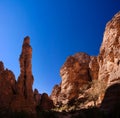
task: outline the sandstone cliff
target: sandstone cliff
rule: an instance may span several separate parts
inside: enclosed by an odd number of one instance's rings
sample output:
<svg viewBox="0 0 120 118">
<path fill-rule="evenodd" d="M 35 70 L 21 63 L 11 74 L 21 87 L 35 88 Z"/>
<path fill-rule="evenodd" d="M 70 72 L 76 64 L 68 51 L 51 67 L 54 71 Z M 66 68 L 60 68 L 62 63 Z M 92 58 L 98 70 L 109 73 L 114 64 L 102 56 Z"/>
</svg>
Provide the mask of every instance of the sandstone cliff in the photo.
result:
<svg viewBox="0 0 120 118">
<path fill-rule="evenodd" d="M 106 28 L 104 33 L 103 42 L 100 49 L 99 60 L 100 69 L 99 72 L 99 79 L 103 79 L 108 82 L 106 83 L 108 87 L 108 88 L 106 92 L 104 100 L 103 100 L 101 108 L 111 112 L 115 110 L 113 109 L 119 109 L 116 107 L 119 107 L 120 109 L 120 101 L 119 103 L 120 97 L 120 64 L 120 13 L 119 11 L 112 19 L 112 20 L 107 23 Z"/>
<path fill-rule="evenodd" d="M 0 61 L 0 113 L 4 114 L 10 112 L 19 112 L 24 111 L 33 114 L 40 110 L 49 110 L 55 106 L 60 107 L 67 105 L 71 110 L 75 109 L 76 110 L 84 108 L 87 108 L 95 106 L 100 106 L 101 109 L 110 113 L 114 112 L 120 108 L 120 101 L 119 103 L 120 97 L 120 11 L 112 19 L 112 20 L 107 23 L 105 30 L 102 44 L 100 50 L 100 54 L 97 56 L 90 56 L 85 53 L 77 53 L 73 55 L 68 57 L 63 65 L 60 70 L 60 73 L 62 81 L 59 85 L 55 85 L 51 94 L 51 100 L 46 93 L 40 94 L 36 88 L 33 93 L 32 87 L 34 79 L 32 72 L 32 65 L 31 61 L 32 59 L 32 48 L 30 45 L 30 39 L 27 35 L 24 39 L 22 47 L 22 51 L 19 59 L 20 65 L 20 73 L 17 82 L 14 75 L 12 71 L 5 68 L 3 62 Z"/>
<path fill-rule="evenodd" d="M 91 98 L 89 100 L 89 91 L 91 87 L 91 84 L 90 84 L 93 80 L 97 80 L 98 78 L 98 74 L 99 66 L 97 61 L 97 57 L 89 56 L 88 54 L 84 53 L 76 53 L 75 55 L 68 57 L 66 61 L 62 67 L 60 71 L 60 76 L 61 74 L 62 81 L 60 85 L 56 85 L 53 90 L 51 96 L 52 101 L 53 99 L 54 104 L 60 106 L 60 105 L 71 104 L 71 101 L 73 105 L 77 103 L 77 107 L 82 108 L 90 106 L 90 105 L 95 103 L 94 102 Z"/>
<path fill-rule="evenodd" d="M 53 101 L 56 106 L 65 105 L 65 104 L 69 105 L 69 101 L 71 104 L 71 99 L 73 103 L 74 104 L 81 99 L 81 101 L 76 105 L 78 106 L 80 105 L 80 108 L 88 108 L 88 106 L 90 106 L 99 105 L 102 101 L 101 108 L 102 109 L 111 112 L 116 108 L 120 108 L 120 103 L 119 101 L 120 97 L 119 93 L 120 91 L 119 87 L 120 83 L 120 13 L 119 11 L 107 24 L 105 30 L 102 44 L 100 50 L 100 54 L 97 55 L 99 56 L 93 57 L 95 56 L 90 56 L 84 53 L 78 53 L 72 56 L 68 57 L 66 61 L 62 67 L 60 71 L 60 73 L 62 80 L 60 84 L 55 86 L 51 94 L 51 97 Z M 94 104 L 90 102 L 95 102 L 95 104 Z M 90 82 L 93 83 L 89 85 Z"/>
</svg>

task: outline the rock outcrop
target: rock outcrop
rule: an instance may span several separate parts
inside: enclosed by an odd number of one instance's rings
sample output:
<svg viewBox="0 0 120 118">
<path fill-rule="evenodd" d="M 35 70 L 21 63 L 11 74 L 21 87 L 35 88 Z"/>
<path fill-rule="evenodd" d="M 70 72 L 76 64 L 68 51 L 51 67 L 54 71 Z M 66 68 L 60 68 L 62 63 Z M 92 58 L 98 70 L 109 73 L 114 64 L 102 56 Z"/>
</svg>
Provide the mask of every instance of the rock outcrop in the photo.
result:
<svg viewBox="0 0 120 118">
<path fill-rule="evenodd" d="M 4 66 L 3 62 L 0 61 L 0 74 L 3 70 L 4 72 Z"/>
<path fill-rule="evenodd" d="M 24 111 L 30 113 L 36 113 L 37 110 L 49 110 L 55 106 L 60 107 L 64 105 L 73 106 L 79 109 L 83 108 L 87 108 L 90 106 L 98 105 L 102 102 L 100 108 L 109 113 L 113 113 L 118 109 L 120 108 L 120 101 L 119 103 L 120 97 L 120 12 L 114 16 L 112 20 L 107 23 L 104 35 L 102 44 L 100 50 L 100 54 L 97 56 L 90 56 L 85 53 L 77 53 L 74 55 L 68 57 L 66 61 L 61 68 L 60 73 L 62 80 L 60 84 L 54 87 L 50 97 L 46 93 L 40 94 L 36 88 L 33 93 L 32 87 L 34 79 L 32 72 L 32 66 L 31 62 L 32 56 L 32 48 L 30 45 L 30 39 L 27 35 L 23 42 L 22 51 L 19 59 L 20 65 L 20 75 L 16 81 L 15 77 L 12 71 L 4 68 L 4 64 L 0 61 L 0 113 L 4 114 L 5 113 L 12 111 L 13 112 L 17 111 L 18 112 Z"/>
<path fill-rule="evenodd" d="M 25 37 L 23 43 L 22 48 L 22 52 L 19 59 L 20 65 L 20 76 L 18 77 L 17 86 L 17 93 L 14 97 L 13 102 L 12 100 L 11 107 L 12 111 L 17 111 L 17 112 L 21 111 L 25 111 L 31 113 L 35 113 L 35 105 L 33 93 L 32 87 L 33 83 L 34 78 L 33 80 L 32 70 L 32 66 L 31 62 L 32 56 L 32 49 L 30 45 L 30 39 L 29 37 Z"/>
<path fill-rule="evenodd" d="M 36 106 L 36 108 L 39 107 L 41 98 L 41 94 L 39 93 L 37 89 L 35 89 L 34 92 L 34 98 Z"/>
<path fill-rule="evenodd" d="M 119 103 L 120 95 L 116 93 L 120 92 L 119 88 L 120 80 L 120 13 L 119 11 L 112 19 L 112 20 L 108 22 L 106 26 L 102 44 L 100 49 L 100 53 L 99 55 L 95 57 L 89 56 L 83 53 L 78 53 L 75 55 L 68 57 L 68 58 L 65 63 L 62 67 L 60 71 L 60 73 L 62 80 L 61 84 L 55 86 L 52 92 L 51 97 L 54 102 L 55 106 L 58 103 L 63 104 L 67 104 L 73 99 L 75 100 L 81 98 L 80 90 L 82 89 L 83 93 L 83 97 L 81 97 L 85 100 L 88 95 L 89 97 L 90 91 L 95 91 L 90 95 L 95 94 L 95 97 L 98 92 L 101 94 L 97 96 L 96 102 L 98 100 L 100 104 L 103 98 L 103 101 L 101 107 L 101 109 L 111 112 L 114 111 L 115 108 L 119 106 L 120 109 L 120 101 Z M 84 90 L 84 85 L 90 82 L 90 80 L 93 84 L 89 86 L 88 87 L 88 88 Z M 82 102 L 81 102 L 83 105 L 85 109 L 86 105 L 82 100 Z M 98 88 L 102 88 L 99 91 Z M 99 92 L 101 91 L 105 91 L 103 92 Z M 87 102 L 90 103 L 90 102 L 91 101 Z M 87 92 L 88 94 L 85 93 Z M 104 96 L 105 93 L 105 98 Z"/>
<path fill-rule="evenodd" d="M 54 108 L 53 102 L 46 93 L 43 93 L 41 96 L 39 107 L 40 110 L 49 110 L 53 108 Z"/>
<path fill-rule="evenodd" d="M 80 101 L 84 101 L 85 102 L 87 100 L 88 94 L 85 92 L 90 88 L 90 84 L 92 80 L 94 80 L 98 79 L 98 74 L 99 66 L 97 61 L 97 57 L 93 57 L 88 55 L 89 54 L 83 53 L 78 53 L 74 55 L 67 58 L 66 62 L 65 62 L 60 71 L 60 74 L 62 78 L 62 81 L 60 85 L 56 85 L 53 90 L 51 96 L 52 100 L 53 100 L 55 105 L 63 105 L 68 104 L 72 101 L 76 100 Z M 84 97 L 86 100 L 83 100 Z"/>
<path fill-rule="evenodd" d="M 2 116 L 8 112 L 21 112 L 23 111 L 31 114 L 35 114 L 36 112 L 36 110 L 44 109 L 44 110 L 53 108 L 53 103 L 52 101 L 47 94 L 39 94 L 38 90 L 36 88 L 33 93 L 32 87 L 34 79 L 32 73 L 32 65 L 31 61 L 32 57 L 32 48 L 30 45 L 30 39 L 28 36 L 24 38 L 24 39 L 22 47 L 22 51 L 19 59 L 20 65 L 20 77 L 19 75 L 17 82 L 13 73 L 13 72 L 7 69 L 4 69 L 4 65 L 1 61 L 0 64 L 0 116 L 2 112 Z M 41 109 L 36 109 L 39 108 Z"/>
<path fill-rule="evenodd" d="M 27 98 L 33 97 L 33 92 L 32 87 L 34 79 L 32 73 L 32 66 L 31 62 L 32 56 L 32 49 L 30 45 L 30 39 L 29 37 L 25 37 L 22 48 L 22 52 L 19 59 L 20 63 L 20 76 L 19 76 L 17 85 L 18 89 L 18 94 L 22 95 L 20 96 L 25 96 Z"/>
<path fill-rule="evenodd" d="M 7 112 L 9 111 L 11 102 L 14 97 L 14 96 L 16 93 L 16 82 L 15 77 L 12 71 L 8 70 L 9 69 L 4 69 L 4 65 L 1 61 L 0 64 L 0 114 L 3 113 Z"/>
<path fill-rule="evenodd" d="M 120 90 L 119 91 L 120 87 L 118 86 L 120 83 L 120 13 L 119 11 L 112 19 L 112 20 L 107 23 L 106 28 L 104 34 L 103 42 L 101 48 L 100 47 L 99 63 L 100 67 L 99 74 L 99 79 L 105 79 L 103 80 L 107 81 L 108 91 L 107 89 L 106 94 L 102 104 L 101 108 L 111 112 L 112 109 L 112 112 L 116 104 L 117 107 L 119 102 L 120 96 L 119 94 Z M 120 107 L 120 104 L 119 105 Z"/>
<path fill-rule="evenodd" d="M 90 70 L 89 68 L 90 72 L 90 76 L 92 77 L 92 80 L 97 80 L 98 78 L 99 67 L 98 60 L 97 56 L 91 56 L 89 66 Z"/>
</svg>

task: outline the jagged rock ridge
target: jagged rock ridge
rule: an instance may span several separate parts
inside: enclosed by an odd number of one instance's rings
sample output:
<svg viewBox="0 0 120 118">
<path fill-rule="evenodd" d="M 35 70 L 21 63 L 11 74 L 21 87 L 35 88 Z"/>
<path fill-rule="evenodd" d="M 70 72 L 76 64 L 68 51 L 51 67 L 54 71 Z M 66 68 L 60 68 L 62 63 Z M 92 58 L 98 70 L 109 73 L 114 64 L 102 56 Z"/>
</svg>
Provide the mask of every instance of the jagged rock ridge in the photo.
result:
<svg viewBox="0 0 120 118">
<path fill-rule="evenodd" d="M 0 115 L 3 111 L 3 114 L 9 112 L 19 112 L 24 111 L 32 114 L 36 114 L 36 110 L 45 109 L 50 109 L 54 107 L 52 101 L 46 93 L 45 95 L 45 93 L 41 95 L 36 88 L 34 91 L 34 93 L 32 87 L 34 79 L 33 75 L 32 74 L 32 66 L 31 62 L 32 56 L 32 48 L 30 45 L 30 39 L 28 36 L 24 38 L 24 39 L 22 47 L 22 51 L 19 59 L 20 65 L 20 77 L 19 75 L 17 82 L 13 73 L 13 72 L 7 69 L 4 69 L 4 65 L 1 61 L 0 64 L 0 101 Z"/>
</svg>

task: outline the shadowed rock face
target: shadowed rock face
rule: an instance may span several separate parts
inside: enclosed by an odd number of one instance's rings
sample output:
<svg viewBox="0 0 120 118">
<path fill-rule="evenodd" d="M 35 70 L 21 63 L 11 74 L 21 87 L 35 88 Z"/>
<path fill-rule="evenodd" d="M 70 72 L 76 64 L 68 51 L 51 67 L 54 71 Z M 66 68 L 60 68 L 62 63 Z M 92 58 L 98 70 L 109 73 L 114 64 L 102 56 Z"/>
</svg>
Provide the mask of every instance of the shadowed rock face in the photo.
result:
<svg viewBox="0 0 120 118">
<path fill-rule="evenodd" d="M 10 105 L 14 95 L 16 94 L 16 82 L 15 77 L 12 71 L 8 70 L 9 69 L 4 69 L 4 66 L 2 62 L 0 62 L 0 114 L 4 113 L 5 112 L 9 111 Z"/>
<path fill-rule="evenodd" d="M 106 111 L 111 113 L 118 112 L 119 111 L 120 113 L 120 83 L 116 84 L 114 84 L 107 88 L 107 90 L 106 90 L 104 98 L 101 105 L 101 109 L 105 110 Z"/>
<path fill-rule="evenodd" d="M 0 61 L 0 72 L 4 71 L 4 67 L 3 62 Z"/>
<path fill-rule="evenodd" d="M 51 110 L 49 109 L 54 108 L 53 102 L 46 93 L 43 93 L 41 96 L 40 102 L 39 106 L 40 110 Z"/>
</svg>

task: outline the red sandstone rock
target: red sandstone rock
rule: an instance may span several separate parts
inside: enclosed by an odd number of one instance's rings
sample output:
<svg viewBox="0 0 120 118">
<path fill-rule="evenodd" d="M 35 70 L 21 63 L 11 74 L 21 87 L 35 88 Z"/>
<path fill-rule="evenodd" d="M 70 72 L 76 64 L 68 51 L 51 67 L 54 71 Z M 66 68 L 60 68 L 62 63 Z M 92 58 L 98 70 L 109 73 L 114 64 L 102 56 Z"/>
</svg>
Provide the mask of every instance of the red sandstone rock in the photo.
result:
<svg viewBox="0 0 120 118">
<path fill-rule="evenodd" d="M 37 106 L 39 106 L 41 98 L 41 94 L 39 93 L 37 89 L 35 89 L 34 92 L 34 97 L 36 105 Z"/>
<path fill-rule="evenodd" d="M 0 61 L 0 74 L 3 70 L 4 72 L 4 67 L 3 62 Z"/>
<path fill-rule="evenodd" d="M 0 62 L 0 71 L 1 69 L 0 74 L 0 113 L 8 112 L 10 110 L 10 106 L 11 102 L 13 99 L 13 97 L 16 93 L 16 82 L 15 77 L 12 71 L 8 70 L 9 69 L 4 70 L 4 66 L 2 62 Z"/>
<path fill-rule="evenodd" d="M 33 83 L 34 78 L 33 80 L 32 70 L 32 66 L 31 62 L 32 56 L 32 49 L 30 45 L 30 39 L 29 37 L 25 37 L 24 40 L 22 48 L 22 52 L 19 59 L 20 63 L 20 76 L 18 77 L 17 86 L 17 95 L 15 95 L 13 100 L 11 104 L 12 111 L 25 111 L 31 113 L 35 113 L 35 103 L 33 93 L 32 87 Z"/>
<path fill-rule="evenodd" d="M 48 95 L 44 93 L 44 94 L 41 95 L 36 89 L 33 94 L 32 86 L 33 84 L 32 66 L 31 62 L 32 56 L 32 49 L 30 45 L 30 41 L 29 37 L 25 37 L 22 48 L 22 52 L 19 59 L 20 63 L 20 75 L 17 82 L 16 82 L 14 74 L 10 70 L 6 69 L 6 71 L 2 62 L 0 62 L 0 112 L 4 110 L 21 111 L 23 111 L 31 113 L 35 113 L 35 111 L 36 107 L 40 107 L 39 108 L 44 110 L 48 110 L 52 108 L 56 105 L 67 104 L 74 104 L 74 103 L 79 101 L 81 105 L 80 104 L 80 108 L 85 108 L 91 105 L 92 100 L 88 99 L 89 94 L 92 89 L 96 89 L 96 87 L 94 88 L 88 83 L 93 82 L 93 80 L 99 80 L 105 81 L 108 88 L 107 89 L 101 107 L 103 109 L 110 112 L 114 111 L 115 109 L 119 107 L 120 109 L 120 103 L 119 101 L 120 97 L 119 93 L 120 93 L 120 41 L 120 12 L 113 17 L 113 18 L 106 26 L 105 32 L 104 35 L 103 42 L 100 49 L 100 54 L 96 57 L 90 56 L 84 53 L 78 53 L 72 56 L 68 57 L 66 61 L 62 67 L 60 71 L 60 73 L 62 80 L 60 84 L 61 85 L 56 85 L 53 90 L 51 96 L 51 100 Z M 54 101 L 54 105 L 53 104 Z"/>
<path fill-rule="evenodd" d="M 20 76 L 19 76 L 17 85 L 18 87 L 18 93 L 21 95 L 25 96 L 29 98 L 29 97 L 33 97 L 33 93 L 32 88 L 33 82 L 34 78 L 33 80 L 32 70 L 32 66 L 31 62 L 32 56 L 32 49 L 30 45 L 30 39 L 29 37 L 25 37 L 22 48 L 22 52 L 19 59 L 20 63 L 20 72 L 21 70 Z"/>
<path fill-rule="evenodd" d="M 59 97 L 59 95 L 61 91 L 61 86 L 59 85 L 55 85 L 50 96 L 50 97 L 53 101 L 55 105 L 59 105 L 58 99 Z"/>
<path fill-rule="evenodd" d="M 107 83 L 108 88 L 106 92 L 105 97 L 102 104 L 101 108 L 106 110 L 112 112 L 111 110 L 113 110 L 118 103 L 120 108 L 120 104 L 119 101 L 120 97 L 119 92 L 120 92 L 119 88 L 120 78 L 120 13 L 119 11 L 112 19 L 112 20 L 107 23 L 105 30 L 102 44 L 100 49 L 99 60 L 100 69 L 99 70 L 99 79 L 102 79 L 106 81 Z"/>
<path fill-rule="evenodd" d="M 41 96 L 40 105 L 39 106 L 40 110 L 49 110 L 53 108 L 54 108 L 53 102 L 46 93 L 43 93 Z"/>
<path fill-rule="evenodd" d="M 66 62 L 65 62 L 60 71 L 60 74 L 62 78 L 62 81 L 60 85 L 56 85 L 53 90 L 51 96 L 51 98 L 56 106 L 58 103 L 59 105 L 64 104 L 62 105 L 67 104 L 71 101 L 78 99 L 79 100 L 85 98 L 85 100 L 87 96 L 86 94 L 82 94 L 90 87 L 88 87 L 90 82 L 93 80 L 91 79 L 97 79 L 98 69 L 99 69 L 98 67 L 97 58 L 95 57 L 91 57 L 88 55 L 84 53 L 78 53 L 74 55 L 67 58 Z M 94 64 L 93 65 L 94 61 L 96 65 L 96 68 Z"/>
<path fill-rule="evenodd" d="M 92 80 L 97 80 L 98 79 L 99 65 L 97 57 L 93 56 L 89 57 L 91 58 L 90 61 L 89 66 L 90 70 L 90 74 L 92 78 Z"/>
<path fill-rule="evenodd" d="M 52 101 L 47 94 L 42 94 L 44 95 L 39 94 L 38 90 L 36 88 L 34 92 L 33 93 L 32 87 L 34 79 L 32 73 L 32 66 L 31 62 L 32 56 L 32 48 L 30 45 L 30 38 L 27 36 L 26 38 L 25 36 L 22 47 L 22 51 L 19 59 L 20 65 L 20 76 L 18 77 L 18 81 L 16 82 L 14 74 L 9 70 L 8 69 L 4 70 L 4 66 L 2 62 L 0 62 L 0 99 L 0 113 L 5 112 L 6 110 L 6 112 L 10 111 L 15 112 L 20 112 L 22 111 L 30 113 L 36 113 L 36 108 L 38 107 L 41 109 L 47 110 L 53 108 L 53 106 L 54 106 Z"/>
</svg>

